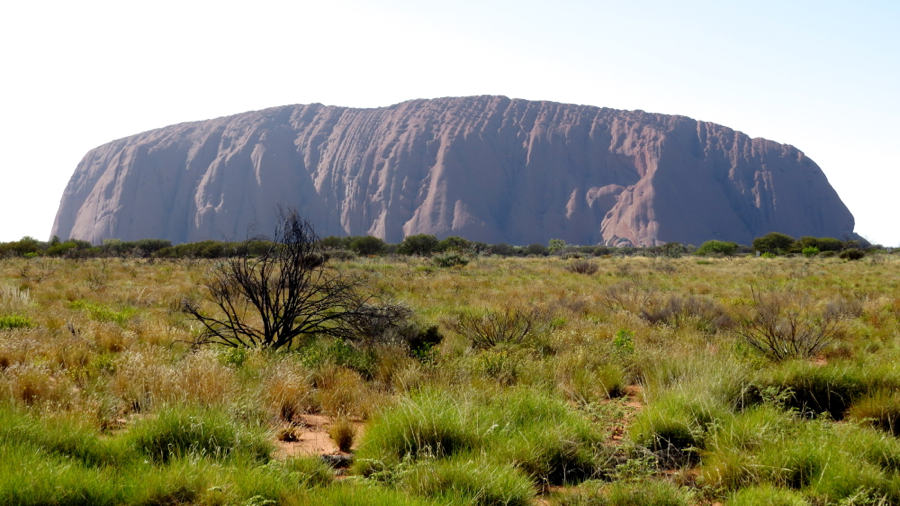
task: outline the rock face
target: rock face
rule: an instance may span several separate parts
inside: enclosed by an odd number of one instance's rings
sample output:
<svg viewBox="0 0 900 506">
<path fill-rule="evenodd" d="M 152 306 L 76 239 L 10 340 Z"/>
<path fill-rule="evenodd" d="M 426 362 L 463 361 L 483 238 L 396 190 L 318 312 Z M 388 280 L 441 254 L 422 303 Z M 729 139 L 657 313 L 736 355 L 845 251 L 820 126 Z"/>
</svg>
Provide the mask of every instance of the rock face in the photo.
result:
<svg viewBox="0 0 900 506">
<path fill-rule="evenodd" d="M 295 208 L 312 221 L 320 235 L 373 235 L 395 243 L 412 234 L 454 235 L 490 243 L 531 244 L 558 238 L 570 244 L 655 245 L 673 241 L 697 245 L 712 238 L 745 244 L 769 232 L 843 238 L 853 235 L 854 219 L 817 165 L 794 147 L 746 135 L 723 126 L 678 116 L 487 96 L 410 101 L 374 110 L 314 105 L 284 106 L 205 121 L 179 124 L 120 139 L 91 150 L 79 164 L 64 193 L 52 232 L 61 237 L 87 240 L 161 238 L 177 243 L 211 239 L 244 239 L 253 225 L 257 233 L 271 233 L 279 204 Z"/>
</svg>

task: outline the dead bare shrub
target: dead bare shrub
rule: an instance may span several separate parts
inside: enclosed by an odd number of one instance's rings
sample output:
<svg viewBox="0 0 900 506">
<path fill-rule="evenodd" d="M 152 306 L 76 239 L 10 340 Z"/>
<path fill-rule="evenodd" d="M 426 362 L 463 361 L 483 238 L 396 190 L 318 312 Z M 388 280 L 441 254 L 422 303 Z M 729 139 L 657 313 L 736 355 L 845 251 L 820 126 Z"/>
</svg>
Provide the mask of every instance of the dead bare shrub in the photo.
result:
<svg viewBox="0 0 900 506">
<path fill-rule="evenodd" d="M 696 322 L 698 329 L 711 332 L 721 329 L 731 329 L 736 323 L 722 305 L 709 299 L 690 295 L 686 297 L 676 294 L 671 294 L 664 301 L 655 307 L 648 307 L 641 310 L 641 317 L 653 324 L 665 324 L 675 327 L 679 327 L 690 321 Z"/>
<path fill-rule="evenodd" d="M 565 269 L 570 272 L 579 274 L 590 275 L 596 274 L 599 270 L 599 266 L 593 261 L 581 259 L 578 259 L 565 266 Z"/>
<path fill-rule="evenodd" d="M 654 257 L 651 261 L 651 269 L 657 272 L 669 275 L 676 273 L 678 269 L 676 265 L 667 257 Z"/>
<path fill-rule="evenodd" d="M 546 313 L 535 308 L 522 308 L 514 306 L 508 306 L 499 311 L 489 310 L 480 315 L 472 312 L 462 312 L 454 318 L 444 322 L 450 329 L 469 340 L 473 348 L 480 349 L 486 349 L 503 344 L 522 344 L 529 333 L 539 325 L 548 319 Z"/>
<path fill-rule="evenodd" d="M 300 218 L 295 210 L 281 213 L 281 221 L 272 241 L 253 239 L 245 242 L 237 254 L 218 263 L 210 270 L 205 285 L 207 293 L 206 301 L 216 308 L 213 312 L 206 312 L 199 302 L 183 299 L 182 310 L 202 324 L 205 330 L 194 342 L 199 345 L 212 343 L 234 347 L 289 348 L 301 346 L 314 336 L 328 336 L 343 339 L 358 339 L 361 331 L 374 331 L 405 315 L 408 310 L 398 306 L 372 304 L 374 296 L 366 287 L 362 277 L 348 275 L 327 266 L 327 257 L 310 223 Z"/>
<path fill-rule="evenodd" d="M 624 310 L 637 314 L 648 305 L 654 294 L 652 289 L 647 289 L 633 281 L 623 281 L 618 283 L 604 287 L 601 291 L 598 298 L 601 305 L 611 312 Z"/>
<path fill-rule="evenodd" d="M 27 282 L 33 282 L 38 284 L 54 275 L 58 269 L 58 265 L 55 261 L 41 257 L 39 258 L 31 258 L 20 268 L 20 276 Z"/>
<path fill-rule="evenodd" d="M 838 313 L 827 310 L 817 311 L 813 302 L 807 294 L 789 290 L 763 292 L 753 287 L 752 291 L 754 303 L 751 315 L 744 320 L 742 327 L 738 332 L 747 344 L 763 353 L 771 359 L 777 361 L 793 358 L 809 358 L 814 356 L 837 339 L 842 331 L 843 317 Z"/>
<path fill-rule="evenodd" d="M 840 296 L 826 304 L 825 311 L 836 317 L 843 318 L 856 318 L 861 317 L 864 313 L 864 301 L 857 297 L 849 298 Z"/>
</svg>

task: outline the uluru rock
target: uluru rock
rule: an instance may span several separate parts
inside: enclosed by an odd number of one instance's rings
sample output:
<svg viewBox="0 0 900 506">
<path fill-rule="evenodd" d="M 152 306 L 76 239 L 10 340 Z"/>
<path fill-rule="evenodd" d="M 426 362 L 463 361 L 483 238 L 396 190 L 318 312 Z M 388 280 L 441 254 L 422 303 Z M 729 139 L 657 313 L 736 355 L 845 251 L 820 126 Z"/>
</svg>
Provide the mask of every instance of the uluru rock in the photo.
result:
<svg viewBox="0 0 900 506">
<path fill-rule="evenodd" d="M 373 235 L 395 243 L 412 234 L 454 235 L 489 243 L 532 244 L 559 238 L 571 244 L 614 244 L 655 245 L 673 241 L 697 245 L 712 238 L 746 244 L 767 232 L 843 238 L 852 236 L 855 221 L 818 166 L 795 147 L 749 136 L 724 126 L 678 116 L 490 96 L 412 100 L 385 108 L 359 109 L 316 104 L 283 106 L 204 121 L 178 124 L 120 139 L 91 150 L 80 162 L 63 195 L 52 233 L 61 237 L 87 240 L 161 238 L 177 243 L 211 239 L 244 239 L 251 229 L 267 234 L 275 224 L 278 205 L 293 207 L 313 223 L 320 235 Z"/>
</svg>

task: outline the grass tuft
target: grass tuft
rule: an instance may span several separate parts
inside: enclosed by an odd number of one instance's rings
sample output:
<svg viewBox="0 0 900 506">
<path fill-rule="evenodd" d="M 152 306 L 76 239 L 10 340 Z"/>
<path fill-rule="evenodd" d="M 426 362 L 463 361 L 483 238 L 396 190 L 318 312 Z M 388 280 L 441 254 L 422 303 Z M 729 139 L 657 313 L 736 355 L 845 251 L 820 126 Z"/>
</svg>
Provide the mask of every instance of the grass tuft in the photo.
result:
<svg viewBox="0 0 900 506">
<path fill-rule="evenodd" d="M 135 423 L 126 436 L 127 440 L 139 451 L 157 462 L 167 462 L 171 460 L 186 457 L 204 457 L 219 460 L 240 456 L 260 461 L 267 460 L 272 449 L 264 433 L 238 425 L 221 411 L 195 408 L 187 406 L 173 406 L 163 410 L 156 416 L 144 418 Z"/>
<path fill-rule="evenodd" d="M 534 494 L 531 481 L 524 473 L 512 466 L 495 463 L 483 458 L 472 458 L 466 454 L 444 460 L 427 460 L 416 467 L 403 478 L 401 486 L 417 494 L 440 499 L 463 500 L 465 504 L 473 504 L 483 506 L 523 506 L 529 503 Z"/>
<path fill-rule="evenodd" d="M 329 428 L 328 434 L 342 452 L 349 452 L 354 442 L 356 434 L 355 428 L 349 418 L 345 417 L 339 417 Z"/>
</svg>

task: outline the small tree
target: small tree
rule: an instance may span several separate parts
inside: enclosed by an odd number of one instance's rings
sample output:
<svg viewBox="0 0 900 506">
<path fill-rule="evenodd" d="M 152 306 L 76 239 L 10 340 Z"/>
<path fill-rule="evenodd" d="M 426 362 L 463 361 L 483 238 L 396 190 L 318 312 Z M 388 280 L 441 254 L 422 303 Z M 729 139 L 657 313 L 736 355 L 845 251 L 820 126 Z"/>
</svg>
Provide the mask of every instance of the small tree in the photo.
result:
<svg viewBox="0 0 900 506">
<path fill-rule="evenodd" d="M 433 235 L 425 234 L 419 234 L 406 237 L 400 244 L 397 249 L 397 253 L 403 255 L 414 255 L 425 256 L 429 255 L 437 250 L 439 242 L 437 238 Z"/>
<path fill-rule="evenodd" d="M 556 253 L 558 251 L 565 249 L 567 245 L 565 241 L 561 239 L 550 239 L 548 246 L 548 250 L 550 254 Z"/>
<path fill-rule="evenodd" d="M 758 251 L 765 253 L 772 253 L 777 254 L 786 252 L 792 247 L 795 241 L 791 236 L 776 232 L 775 231 L 753 240 L 753 248 Z"/>
<path fill-rule="evenodd" d="M 739 246 L 737 243 L 714 240 L 705 241 L 695 253 L 695 255 L 702 256 L 709 256 L 716 255 L 731 256 L 736 252 Z"/>
<path fill-rule="evenodd" d="M 488 250 L 491 255 L 506 256 L 512 256 L 516 254 L 516 248 L 506 243 L 500 243 L 496 244 L 490 245 Z"/>
<path fill-rule="evenodd" d="M 443 252 L 452 251 L 465 252 L 472 247 L 472 242 L 460 237 L 454 236 L 450 236 L 438 242 L 437 250 Z"/>
<path fill-rule="evenodd" d="M 245 242 L 239 253 L 217 264 L 211 271 L 205 285 L 208 293 L 206 298 L 216 309 L 213 314 L 206 314 L 197 302 L 183 300 L 183 310 L 204 325 L 204 332 L 196 339 L 195 344 L 214 343 L 234 347 L 290 348 L 304 343 L 315 334 L 346 339 L 360 338 L 372 330 L 389 328 L 408 315 L 408 310 L 400 306 L 371 304 L 372 296 L 366 293 L 362 279 L 348 276 L 327 267 L 321 244 L 309 223 L 301 219 L 295 210 L 280 214 L 280 222 L 272 242 L 255 239 Z M 267 246 L 255 255 L 251 254 L 260 243 Z"/>
<path fill-rule="evenodd" d="M 549 249 L 542 244 L 538 243 L 528 245 L 525 249 L 525 253 L 528 255 L 543 256 L 547 256 L 549 253 Z"/>
<path fill-rule="evenodd" d="M 383 254 L 387 249 L 387 244 L 380 238 L 372 236 L 356 236 L 351 238 L 350 237 L 349 245 L 350 249 L 360 255 L 367 256 Z"/>
</svg>

